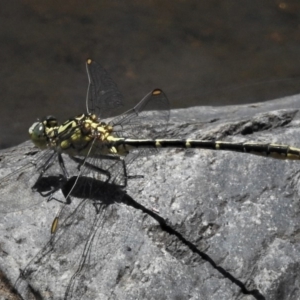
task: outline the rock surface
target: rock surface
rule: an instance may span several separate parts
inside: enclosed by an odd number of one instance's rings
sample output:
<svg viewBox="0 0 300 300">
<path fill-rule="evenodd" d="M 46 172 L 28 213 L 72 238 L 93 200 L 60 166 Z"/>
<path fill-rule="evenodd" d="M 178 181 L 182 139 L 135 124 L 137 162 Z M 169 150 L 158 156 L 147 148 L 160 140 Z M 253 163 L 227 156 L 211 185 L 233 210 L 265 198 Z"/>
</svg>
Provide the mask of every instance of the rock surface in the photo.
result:
<svg viewBox="0 0 300 300">
<path fill-rule="evenodd" d="M 51 237 L 50 227 L 64 199 L 60 190 L 55 193 L 55 200 L 50 201 L 30 189 L 31 184 L 30 167 L 17 175 L 0 192 L 2 202 L 21 200 L 21 209 L 0 214 L 0 269 L 24 299 L 247 299 L 300 299 L 300 278 L 299 274 L 300 254 L 299 232 L 300 228 L 300 205 L 299 162 L 278 160 L 246 154 L 223 151 L 168 149 L 143 159 L 131 169 L 145 178 L 130 180 L 126 193 L 116 187 L 100 184 L 93 200 L 85 196 L 86 190 L 74 191 L 71 204 L 65 206 L 56 234 Z M 214 139 L 239 142 L 246 141 L 268 142 L 300 146 L 299 116 L 300 96 L 290 97 L 252 105 L 217 107 L 196 107 L 173 111 L 166 136 L 204 139 Z M 1 177 L 12 171 L 15 165 L 20 166 L 38 155 L 31 143 L 27 142 L 16 147 L 1 152 Z M 55 186 L 55 178 L 51 178 L 51 184 Z M 30 203 L 31 207 L 25 210 L 26 203 Z"/>
</svg>

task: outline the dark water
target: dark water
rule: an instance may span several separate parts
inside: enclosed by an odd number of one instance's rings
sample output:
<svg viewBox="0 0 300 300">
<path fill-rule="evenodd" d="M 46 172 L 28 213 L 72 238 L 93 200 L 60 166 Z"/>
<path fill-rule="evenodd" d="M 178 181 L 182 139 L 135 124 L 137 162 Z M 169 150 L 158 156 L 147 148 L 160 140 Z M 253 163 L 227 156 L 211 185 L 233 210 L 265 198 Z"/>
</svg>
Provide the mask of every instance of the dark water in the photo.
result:
<svg viewBox="0 0 300 300">
<path fill-rule="evenodd" d="M 109 72 L 127 100 L 128 108 L 154 88 L 162 88 L 168 96 L 174 108 L 201 105 L 217 105 L 258 102 L 300 92 L 300 0 L 277 1 L 265 0 L 236 0 L 136 1 L 63 1 L 13 0 L 0 2 L 0 83 L 1 101 L 0 148 L 9 147 L 28 139 L 28 127 L 39 117 L 52 114 L 63 120 L 84 111 L 87 80 L 85 69 L 85 59 L 91 57 L 102 64 Z"/>
</svg>

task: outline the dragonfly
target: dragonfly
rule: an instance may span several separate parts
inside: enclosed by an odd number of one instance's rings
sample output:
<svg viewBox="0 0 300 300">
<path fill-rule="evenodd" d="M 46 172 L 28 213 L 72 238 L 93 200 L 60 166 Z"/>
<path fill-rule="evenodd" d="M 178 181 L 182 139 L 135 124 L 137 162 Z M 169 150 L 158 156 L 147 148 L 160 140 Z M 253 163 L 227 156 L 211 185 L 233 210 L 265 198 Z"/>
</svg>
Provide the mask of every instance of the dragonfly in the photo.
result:
<svg viewBox="0 0 300 300">
<path fill-rule="evenodd" d="M 79 115 L 60 124 L 54 116 L 48 116 L 40 121 L 34 122 L 29 129 L 30 138 L 37 150 L 29 151 L 24 160 L 18 161 L 11 167 L 14 171 L 2 178 L 0 182 L 0 194 L 7 195 L 7 182 L 16 182 L 16 186 L 10 185 L 11 190 L 17 189 L 19 176 L 27 176 L 29 182 L 32 186 L 30 202 L 22 202 L 22 197 L 16 197 L 0 201 L 0 212 L 11 212 L 29 208 L 40 203 L 40 197 L 34 193 L 38 184 L 46 173 L 60 173 L 60 181 L 48 191 L 49 199 L 56 190 L 61 189 L 70 176 L 65 161 L 67 157 L 77 164 L 77 171 L 72 172 L 78 179 L 91 171 L 94 177 L 101 181 L 117 185 L 126 189 L 128 179 L 137 178 L 142 176 L 129 174 L 131 163 L 141 157 L 145 157 L 161 148 L 205 149 L 230 151 L 246 153 L 278 159 L 300 160 L 300 148 L 279 144 L 255 142 L 230 142 L 214 140 L 172 139 L 164 138 L 170 113 L 170 105 L 166 94 L 160 89 L 154 89 L 143 98 L 135 107 L 115 117 L 111 117 L 123 106 L 123 96 L 117 86 L 103 67 L 92 59 L 87 59 L 86 66 L 89 83 L 87 91 L 86 104 L 86 113 Z M 70 203 L 70 195 L 78 180 L 76 180 L 69 191 L 65 193 L 66 204 Z M 54 233 L 58 225 L 59 217 L 59 212 L 52 225 L 50 233 Z M 59 169 L 53 170 L 58 161 Z"/>
<path fill-rule="evenodd" d="M 169 102 L 167 97 L 161 89 L 154 89 L 149 93 L 132 109 L 108 121 L 104 121 L 102 117 L 105 113 L 109 114 L 122 103 L 122 96 L 116 85 L 110 78 L 106 71 L 97 63 L 91 59 L 87 59 L 86 65 L 89 82 L 86 104 L 87 112 L 66 121 L 60 126 L 55 117 L 51 116 L 42 121 L 36 122 L 30 127 L 29 132 L 32 141 L 39 149 L 52 149 L 57 156 L 64 178 L 68 179 L 68 173 L 62 157 L 62 153 L 66 154 L 78 164 L 78 169 L 84 168 L 93 170 L 106 181 L 126 188 L 128 178 L 135 178 L 127 174 L 127 167 L 137 156 L 146 154 L 148 149 L 169 148 L 181 148 L 185 149 L 192 148 L 241 152 L 279 159 L 300 160 L 300 148 L 284 145 L 268 143 L 246 142 L 238 143 L 234 142 L 182 139 L 152 138 L 165 131 L 165 126 L 161 126 L 160 130 L 153 130 L 158 119 L 167 122 L 169 118 Z M 42 166 L 41 175 L 53 163 L 53 156 Z M 58 224 L 58 217 L 56 217 L 52 225 L 51 232 L 54 233 Z M 143 125 L 149 128 L 142 133 L 137 129 Z M 144 114 L 148 110 L 153 110 L 152 114 Z M 77 179 L 85 172 L 78 173 Z M 66 196 L 68 200 L 71 192 Z"/>
<path fill-rule="evenodd" d="M 45 181 L 51 185 L 46 197 L 52 198 L 57 190 L 62 190 L 66 201 L 52 223 L 51 230 L 52 237 L 50 242 L 45 249 L 58 245 L 60 240 L 65 242 L 67 238 L 59 238 L 66 232 L 60 231 L 60 221 L 71 223 L 85 202 L 78 206 L 73 213 L 68 210 L 73 194 L 80 188 L 84 199 L 95 199 L 103 188 L 102 182 L 110 186 L 117 186 L 125 190 L 130 179 L 141 178 L 132 167 L 135 161 L 154 153 L 160 148 L 178 148 L 187 149 L 192 148 L 241 152 L 279 159 L 299 160 L 300 156 L 300 149 L 291 146 L 268 143 L 244 142 L 240 143 L 210 140 L 178 139 L 164 138 L 169 118 L 169 102 L 165 93 L 160 89 L 154 89 L 143 98 L 135 107 L 116 117 L 111 117 L 123 105 L 123 97 L 105 69 L 89 58 L 86 64 L 89 82 L 86 101 L 87 112 L 61 123 L 53 116 L 48 116 L 40 121 L 34 122 L 29 131 L 31 139 L 36 148 L 27 152 L 24 160 L 17 161 L 12 167 L 14 171 L 1 179 L 0 184 L 0 193 L 4 192 L 8 181 L 13 182 L 23 176 L 27 178 L 30 184 L 34 182 L 32 191 L 34 195 L 30 199 L 30 203 L 22 201 L 19 196 L 1 202 L 0 211 L 12 212 L 31 207 L 40 203 L 40 195 L 36 195 L 35 190 L 42 190 L 44 177 L 59 173 L 57 183 L 52 180 Z M 86 230 L 90 232 L 89 237 L 93 236 L 102 218 L 95 217 Z M 100 216 L 103 212 L 103 208 L 94 201 L 92 209 L 94 216 Z M 113 201 L 118 202 L 122 196 Z"/>
</svg>

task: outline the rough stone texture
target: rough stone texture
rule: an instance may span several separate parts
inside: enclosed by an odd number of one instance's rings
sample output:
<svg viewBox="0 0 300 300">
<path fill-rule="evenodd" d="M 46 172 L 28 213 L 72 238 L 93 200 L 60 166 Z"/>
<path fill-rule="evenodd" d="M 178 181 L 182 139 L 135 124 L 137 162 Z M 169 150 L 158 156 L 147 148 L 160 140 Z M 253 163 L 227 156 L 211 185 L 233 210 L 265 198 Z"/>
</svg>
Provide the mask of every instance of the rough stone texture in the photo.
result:
<svg viewBox="0 0 300 300">
<path fill-rule="evenodd" d="M 172 149 L 159 151 L 156 155 L 145 158 L 135 167 L 137 174 L 143 174 L 145 179 L 131 179 L 126 194 L 117 188 L 99 184 L 96 199 L 87 199 L 83 190 L 74 191 L 71 204 L 66 206 L 57 233 L 50 238 L 50 225 L 62 204 L 55 200 L 49 201 L 30 189 L 30 168 L 14 177 L 0 193 L 2 201 L 8 204 L 22 198 L 21 210 L 1 214 L 0 223 L 0 268 L 25 299 L 247 299 L 300 299 L 300 279 L 299 275 L 300 253 L 299 233 L 300 228 L 299 181 L 299 162 L 278 160 L 253 155 L 222 151 Z M 173 111 L 167 136 L 234 141 L 262 141 L 299 146 L 300 142 L 299 119 L 300 95 L 254 105 L 219 107 L 197 107 Z M 15 164 L 19 166 L 38 155 L 31 144 L 27 142 L 17 147 L 1 152 L 1 177 L 9 173 Z M 55 194 L 56 199 L 64 201 L 61 190 Z M 36 204 L 29 209 L 23 209 L 27 203 Z M 19 270 L 23 270 L 25 280 L 19 277 Z M 51 182 L 55 186 L 55 176 Z"/>
</svg>

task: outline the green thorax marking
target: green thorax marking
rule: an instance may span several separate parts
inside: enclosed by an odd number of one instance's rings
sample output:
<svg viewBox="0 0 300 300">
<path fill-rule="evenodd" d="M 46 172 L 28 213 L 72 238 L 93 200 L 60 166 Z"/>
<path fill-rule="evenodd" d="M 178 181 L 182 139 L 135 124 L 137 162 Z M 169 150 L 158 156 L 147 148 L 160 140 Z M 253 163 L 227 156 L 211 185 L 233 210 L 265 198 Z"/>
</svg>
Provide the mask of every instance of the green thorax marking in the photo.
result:
<svg viewBox="0 0 300 300">
<path fill-rule="evenodd" d="M 48 134 L 53 134 L 52 133 L 53 130 L 57 130 L 56 134 L 52 135 L 54 136 L 56 135 L 55 143 L 57 147 L 59 147 L 61 151 L 70 155 L 87 155 L 93 139 L 98 146 L 97 149 L 97 153 L 105 155 L 110 154 L 116 154 L 117 150 L 111 146 L 111 142 L 117 139 L 112 136 L 113 128 L 109 125 L 103 122 L 100 122 L 95 115 L 89 114 L 83 114 L 68 120 L 61 125 L 56 128 L 51 130 Z M 49 136 L 50 141 L 52 136 L 50 135 Z"/>
</svg>

